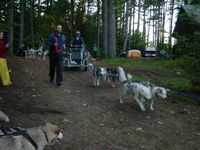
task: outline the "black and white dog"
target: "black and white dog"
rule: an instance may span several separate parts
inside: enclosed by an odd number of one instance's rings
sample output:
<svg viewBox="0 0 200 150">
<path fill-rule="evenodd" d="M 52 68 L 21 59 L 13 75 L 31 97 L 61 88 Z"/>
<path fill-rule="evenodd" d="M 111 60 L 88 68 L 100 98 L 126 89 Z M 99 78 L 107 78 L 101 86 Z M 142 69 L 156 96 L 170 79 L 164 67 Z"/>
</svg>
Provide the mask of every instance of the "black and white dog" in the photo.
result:
<svg viewBox="0 0 200 150">
<path fill-rule="evenodd" d="M 163 99 L 163 100 L 167 98 L 167 91 L 169 91 L 169 90 L 159 86 L 155 86 L 157 85 L 151 83 L 147 81 L 143 81 L 139 82 L 139 83 L 147 87 L 147 89 L 148 87 L 152 95 L 152 97 L 150 107 L 151 110 L 154 110 L 153 106 L 155 98 L 156 99 Z"/>
<path fill-rule="evenodd" d="M 112 87 L 115 87 L 115 82 L 117 81 L 122 82 L 126 80 L 126 78 L 124 70 L 122 67 L 94 67 L 92 63 L 88 64 L 88 69 L 92 75 L 93 81 L 93 85 L 96 86 L 100 86 L 100 81 L 106 81 L 112 85 Z"/>
<path fill-rule="evenodd" d="M 128 82 L 130 81 L 123 83 L 123 86 L 120 98 L 120 103 L 123 103 L 123 98 L 127 95 L 129 94 L 133 96 L 134 100 L 139 104 L 141 111 L 145 111 L 144 102 L 148 100 L 149 101 L 151 100 L 152 96 L 150 91 L 149 88 L 145 87 L 144 85 L 134 82 Z"/>
<path fill-rule="evenodd" d="M 150 101 L 150 109 L 153 110 L 154 110 L 153 105 L 156 98 L 166 99 L 167 97 L 167 93 L 165 89 L 166 88 L 155 86 L 156 85 L 149 83 L 151 82 L 145 82 L 145 81 L 137 83 L 136 82 L 132 82 L 132 76 L 128 74 L 127 76 L 128 82 L 125 82 L 123 85 L 123 86 L 120 98 L 120 103 L 123 103 L 123 99 L 126 95 L 131 94 L 139 105 L 141 110 L 144 111 L 145 111 L 144 103 L 147 101 Z"/>
<path fill-rule="evenodd" d="M 90 63 L 88 65 L 88 69 L 92 76 L 93 81 L 93 85 L 96 86 L 100 86 L 100 80 L 105 81 L 107 78 L 107 73 L 105 68 L 101 67 L 94 67 L 94 65 Z"/>
</svg>

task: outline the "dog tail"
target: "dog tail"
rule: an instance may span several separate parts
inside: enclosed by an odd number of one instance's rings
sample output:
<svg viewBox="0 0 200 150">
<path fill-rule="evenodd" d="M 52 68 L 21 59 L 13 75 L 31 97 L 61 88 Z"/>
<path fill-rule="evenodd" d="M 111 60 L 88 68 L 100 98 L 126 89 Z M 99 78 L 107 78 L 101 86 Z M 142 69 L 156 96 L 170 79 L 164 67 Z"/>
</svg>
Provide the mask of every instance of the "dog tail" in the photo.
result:
<svg viewBox="0 0 200 150">
<path fill-rule="evenodd" d="M 118 67 L 119 79 L 120 82 L 123 82 L 127 80 L 125 74 L 124 69 L 122 67 Z"/>
<path fill-rule="evenodd" d="M 88 66 L 88 70 L 91 71 L 94 69 L 94 65 L 91 63 L 89 63 Z"/>
<path fill-rule="evenodd" d="M 0 112 L 0 121 L 9 122 L 10 121 L 7 115 L 1 111 Z"/>
</svg>

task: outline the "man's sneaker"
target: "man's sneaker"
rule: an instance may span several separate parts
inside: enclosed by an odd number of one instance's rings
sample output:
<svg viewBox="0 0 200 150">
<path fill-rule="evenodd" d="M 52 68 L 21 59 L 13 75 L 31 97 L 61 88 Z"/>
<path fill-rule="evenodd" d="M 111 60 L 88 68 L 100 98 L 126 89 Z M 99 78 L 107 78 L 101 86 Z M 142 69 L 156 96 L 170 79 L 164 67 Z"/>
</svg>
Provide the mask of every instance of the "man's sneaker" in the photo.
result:
<svg viewBox="0 0 200 150">
<path fill-rule="evenodd" d="M 62 84 L 63 83 L 59 82 L 58 81 L 57 86 L 61 86 Z"/>
<path fill-rule="evenodd" d="M 50 79 L 50 83 L 53 83 L 53 81 L 54 80 Z"/>
</svg>

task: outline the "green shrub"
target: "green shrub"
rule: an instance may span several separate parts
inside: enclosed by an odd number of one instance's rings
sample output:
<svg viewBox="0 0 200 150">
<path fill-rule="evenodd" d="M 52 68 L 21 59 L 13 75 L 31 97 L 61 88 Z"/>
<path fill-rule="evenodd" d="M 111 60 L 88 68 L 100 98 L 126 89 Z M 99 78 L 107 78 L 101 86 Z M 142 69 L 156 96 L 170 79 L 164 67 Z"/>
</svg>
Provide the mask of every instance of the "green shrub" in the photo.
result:
<svg viewBox="0 0 200 150">
<path fill-rule="evenodd" d="M 200 33 L 199 31 L 195 31 L 189 36 L 177 36 L 178 38 L 177 48 L 176 50 L 179 55 L 180 56 L 181 56 L 178 62 L 179 66 L 185 71 L 191 82 L 194 89 L 200 91 L 200 53 Z"/>
<path fill-rule="evenodd" d="M 189 78 L 191 82 L 194 89 L 200 91 L 200 63 L 199 59 L 196 58 L 191 56 L 183 56 L 183 57 L 179 59 L 178 63 L 183 70 L 185 70 L 186 74 Z"/>
</svg>

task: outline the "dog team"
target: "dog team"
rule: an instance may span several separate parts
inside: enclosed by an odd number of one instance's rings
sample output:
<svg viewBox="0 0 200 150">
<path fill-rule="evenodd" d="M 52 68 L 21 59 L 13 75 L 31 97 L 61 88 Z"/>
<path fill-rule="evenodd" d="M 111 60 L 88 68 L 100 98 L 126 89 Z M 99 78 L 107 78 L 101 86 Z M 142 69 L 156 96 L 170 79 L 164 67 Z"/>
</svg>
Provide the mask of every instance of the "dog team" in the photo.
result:
<svg viewBox="0 0 200 150">
<path fill-rule="evenodd" d="M 148 101 L 150 102 L 150 110 L 154 110 L 153 104 L 154 104 L 155 99 L 166 99 L 167 97 L 167 91 L 165 88 L 157 86 L 149 82 L 145 81 L 139 82 L 135 82 L 133 81 L 133 77 L 129 74 L 125 73 L 123 68 L 121 67 L 97 67 L 95 66 L 91 63 L 88 64 L 88 69 L 90 73 L 92 76 L 93 82 L 93 86 L 98 87 L 100 86 L 100 81 L 101 83 L 106 81 L 111 84 L 113 88 L 117 82 L 121 84 L 120 97 L 120 103 L 123 103 L 123 99 L 128 95 L 131 95 L 136 102 L 137 102 L 140 107 L 141 111 L 145 111 L 144 103 Z"/>
<path fill-rule="evenodd" d="M 94 87 L 99 87 L 101 83 L 107 81 L 113 88 L 117 82 L 121 84 L 120 93 L 120 103 L 123 103 L 123 99 L 128 95 L 131 95 L 134 100 L 139 104 L 141 111 L 145 111 L 144 103 L 148 101 L 150 102 L 150 110 L 154 110 L 153 106 L 155 99 L 167 99 L 167 91 L 165 88 L 157 86 L 149 82 L 144 81 L 140 82 L 134 82 L 133 77 L 129 74 L 125 74 L 123 67 L 95 67 L 92 63 L 88 64 L 88 70 L 92 76 L 93 82 Z M 42 150 L 48 145 L 53 145 L 57 141 L 63 139 L 63 133 L 59 132 L 62 130 L 56 125 L 51 123 L 46 123 L 37 127 L 25 129 L 21 128 L 12 128 L 7 126 L 7 124 L 10 121 L 8 116 L 1 111 L 0 112 L 0 146 L 7 150 Z"/>
</svg>

